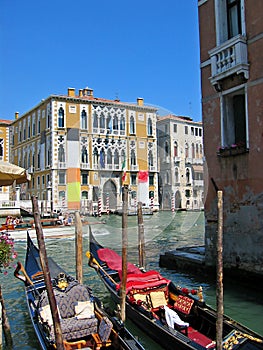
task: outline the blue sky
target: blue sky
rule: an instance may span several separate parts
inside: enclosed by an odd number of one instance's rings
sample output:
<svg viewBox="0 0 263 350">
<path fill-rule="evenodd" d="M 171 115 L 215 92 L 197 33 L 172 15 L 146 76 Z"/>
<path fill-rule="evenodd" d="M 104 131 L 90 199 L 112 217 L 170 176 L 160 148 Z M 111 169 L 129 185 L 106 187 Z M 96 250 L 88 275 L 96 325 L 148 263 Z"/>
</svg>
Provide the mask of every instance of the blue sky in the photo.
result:
<svg viewBox="0 0 263 350">
<path fill-rule="evenodd" d="M 67 94 L 67 87 L 74 87 L 77 91 L 88 86 L 94 89 L 94 96 L 113 100 L 117 97 L 124 102 L 136 102 L 137 97 L 143 97 L 146 104 L 154 105 L 161 109 L 161 113 L 190 116 L 197 121 L 201 120 L 201 100 L 199 54 L 198 11 L 196 0 L 135 0 L 131 1 L 119 0 L 78 0 L 74 2 L 67 0 L 38 1 L 34 0 L 0 0 L 0 119 L 13 119 L 17 110 L 21 115 L 52 94 Z"/>
</svg>

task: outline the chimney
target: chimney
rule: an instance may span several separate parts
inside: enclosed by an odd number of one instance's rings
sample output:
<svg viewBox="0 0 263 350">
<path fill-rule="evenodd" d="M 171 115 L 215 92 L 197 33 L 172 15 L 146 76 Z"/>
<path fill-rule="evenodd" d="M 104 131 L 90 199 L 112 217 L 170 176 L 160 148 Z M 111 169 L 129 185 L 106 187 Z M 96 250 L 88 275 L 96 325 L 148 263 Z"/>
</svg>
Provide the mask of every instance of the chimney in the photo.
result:
<svg viewBox="0 0 263 350">
<path fill-rule="evenodd" d="M 68 88 L 68 96 L 71 97 L 75 97 L 75 88 Z"/>
<path fill-rule="evenodd" d="M 144 104 L 144 99 L 139 97 L 137 99 L 137 105 L 139 106 L 143 106 Z"/>
<path fill-rule="evenodd" d="M 79 89 L 79 97 L 83 97 L 83 89 Z"/>
<path fill-rule="evenodd" d="M 19 117 L 19 112 L 15 112 L 15 119 L 18 119 Z"/>
<path fill-rule="evenodd" d="M 86 96 L 91 96 L 92 98 L 93 94 L 93 89 L 86 87 L 87 88 L 83 89 L 83 95 Z"/>
</svg>

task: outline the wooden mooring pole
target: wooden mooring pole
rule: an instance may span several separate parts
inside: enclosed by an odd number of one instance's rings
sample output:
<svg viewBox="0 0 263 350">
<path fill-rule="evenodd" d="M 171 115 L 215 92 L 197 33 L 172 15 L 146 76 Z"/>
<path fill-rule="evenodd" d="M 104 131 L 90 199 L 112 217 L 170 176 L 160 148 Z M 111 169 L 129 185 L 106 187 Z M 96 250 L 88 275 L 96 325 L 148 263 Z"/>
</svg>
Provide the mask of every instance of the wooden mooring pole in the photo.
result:
<svg viewBox="0 0 263 350">
<path fill-rule="evenodd" d="M 76 279 L 80 282 L 78 283 L 83 283 L 83 244 L 82 225 L 81 220 L 79 212 L 75 212 L 75 246 L 76 266 Z"/>
<path fill-rule="evenodd" d="M 217 300 L 217 310 L 216 333 L 216 350 L 222 350 L 223 325 L 223 316 L 224 312 L 223 299 L 223 191 L 217 191 L 218 203 L 218 222 L 217 245 Z"/>
<path fill-rule="evenodd" d="M 57 350 L 64 350 L 64 348 L 61 327 L 58 312 L 57 305 L 52 286 L 51 278 L 48 263 L 44 238 L 43 231 L 40 221 L 38 203 L 36 197 L 32 196 L 32 206 L 34 218 L 36 234 L 39 248 L 40 261 L 44 277 L 46 288 L 53 320 L 55 337 L 56 341 L 56 346 Z"/>
<path fill-rule="evenodd" d="M 143 219 L 142 208 L 142 202 L 138 202 L 138 207 L 137 211 L 138 219 L 138 243 L 139 261 L 139 267 L 145 268 L 145 248 L 144 229 Z"/>
<path fill-rule="evenodd" d="M 126 308 L 125 304 L 126 300 L 126 293 L 127 271 L 127 252 L 128 242 L 127 227 L 128 227 L 127 223 L 128 201 L 128 186 L 124 184 L 123 191 L 123 195 L 122 216 L 122 270 L 121 291 L 121 300 L 120 305 L 121 311 L 121 319 L 124 323 L 125 322 L 125 318 Z"/>
<path fill-rule="evenodd" d="M 4 303 L 4 299 L 3 298 L 1 284 L 0 286 L 0 313 L 1 311 L 0 318 L 1 322 L 0 323 L 1 331 L 0 329 L 0 334 L 1 338 L 0 339 L 0 350 L 2 347 L 2 328 L 5 340 L 5 344 L 7 349 L 12 349 L 13 347 L 13 343 L 10 326 L 7 315 Z"/>
</svg>

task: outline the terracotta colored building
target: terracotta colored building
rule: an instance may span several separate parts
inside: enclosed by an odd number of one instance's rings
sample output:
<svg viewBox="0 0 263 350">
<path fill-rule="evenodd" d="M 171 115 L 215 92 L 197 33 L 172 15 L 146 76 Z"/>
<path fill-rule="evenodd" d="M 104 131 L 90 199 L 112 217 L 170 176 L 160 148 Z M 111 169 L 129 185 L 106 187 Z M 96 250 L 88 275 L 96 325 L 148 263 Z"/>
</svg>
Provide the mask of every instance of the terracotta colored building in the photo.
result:
<svg viewBox="0 0 263 350">
<path fill-rule="evenodd" d="M 224 223 L 223 227 L 224 237 L 224 244 L 223 251 L 225 267 L 235 268 L 239 270 L 263 273 L 263 171 L 262 163 L 263 157 L 263 25 L 262 17 L 263 9 L 263 1 L 229 0 L 198 0 L 199 20 L 201 70 L 202 90 L 202 105 L 204 140 L 204 151 L 207 168 L 206 184 L 208 189 L 205 204 L 205 211 L 206 225 L 205 231 L 206 265 L 215 265 L 217 221 L 217 189 L 223 190 Z"/>
</svg>

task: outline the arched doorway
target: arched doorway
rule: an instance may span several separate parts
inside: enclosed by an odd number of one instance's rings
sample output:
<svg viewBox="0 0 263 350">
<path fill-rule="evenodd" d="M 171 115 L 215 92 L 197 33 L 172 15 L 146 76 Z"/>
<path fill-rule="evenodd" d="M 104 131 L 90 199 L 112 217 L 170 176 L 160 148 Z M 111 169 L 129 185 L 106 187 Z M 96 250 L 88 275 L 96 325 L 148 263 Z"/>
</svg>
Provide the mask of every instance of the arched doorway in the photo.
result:
<svg viewBox="0 0 263 350">
<path fill-rule="evenodd" d="M 109 198 L 109 209 L 112 210 L 116 210 L 117 206 L 117 191 L 116 184 L 110 179 L 104 184 L 103 189 L 103 204 L 105 208 L 107 201 L 107 195 Z"/>
<path fill-rule="evenodd" d="M 181 208 L 181 196 L 180 191 L 176 191 L 175 196 L 175 208 Z"/>
</svg>

